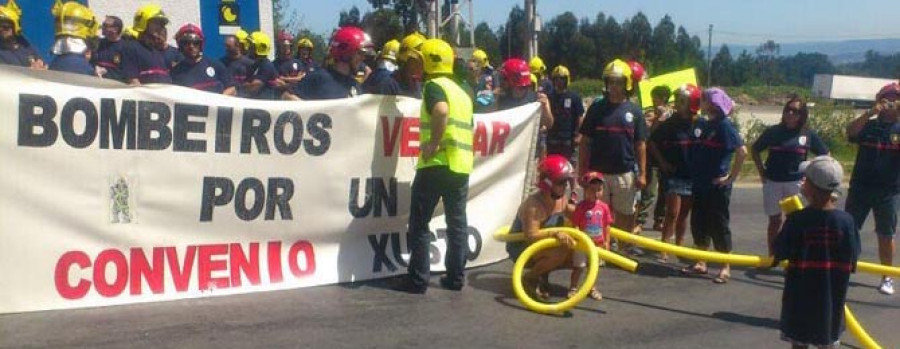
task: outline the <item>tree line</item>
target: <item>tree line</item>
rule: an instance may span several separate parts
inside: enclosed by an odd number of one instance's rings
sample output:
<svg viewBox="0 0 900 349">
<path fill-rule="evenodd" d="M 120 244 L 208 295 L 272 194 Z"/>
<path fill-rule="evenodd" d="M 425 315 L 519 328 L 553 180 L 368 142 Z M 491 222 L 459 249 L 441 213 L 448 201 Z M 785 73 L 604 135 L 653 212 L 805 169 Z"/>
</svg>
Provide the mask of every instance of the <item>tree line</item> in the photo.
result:
<svg viewBox="0 0 900 349">
<path fill-rule="evenodd" d="M 562 64 L 568 66 L 576 78 L 600 78 L 606 63 L 617 58 L 641 62 L 651 76 L 694 67 L 700 81 L 705 83 L 710 72 L 707 63 L 706 44 L 696 35 L 692 35 L 682 26 L 676 24 L 671 16 L 666 15 L 653 26 L 644 13 L 640 12 L 620 22 L 613 16 L 600 12 L 592 19 L 565 12 L 547 20 L 539 37 L 539 53 L 549 68 Z M 834 65 L 826 55 L 818 53 L 802 53 L 786 56 L 780 55 L 780 45 L 771 39 L 759 44 L 755 52 L 732 53 L 727 44 L 720 46 L 711 60 L 712 85 L 724 86 L 771 85 L 811 86 L 814 74 L 840 74 L 892 78 L 900 77 L 900 54 L 885 55 L 871 51 L 867 53 L 863 62 Z M 423 0 L 368 0 L 373 10 L 363 13 L 355 6 L 338 14 L 338 25 L 356 25 L 368 31 L 378 48 L 391 39 L 402 38 L 405 34 L 423 30 L 426 6 Z M 505 23 L 495 29 L 483 21 L 474 28 L 475 46 L 486 51 L 495 67 L 509 57 L 524 57 L 527 51 L 527 25 L 524 9 L 517 5 L 511 9 Z M 294 33 L 300 32 L 300 24 L 293 20 L 297 14 L 286 14 L 286 0 L 274 0 L 276 28 L 284 28 Z M 315 38 L 317 58 L 323 56 L 327 37 L 307 31 L 303 33 Z M 468 28 L 460 25 L 461 46 L 470 46 Z"/>
</svg>

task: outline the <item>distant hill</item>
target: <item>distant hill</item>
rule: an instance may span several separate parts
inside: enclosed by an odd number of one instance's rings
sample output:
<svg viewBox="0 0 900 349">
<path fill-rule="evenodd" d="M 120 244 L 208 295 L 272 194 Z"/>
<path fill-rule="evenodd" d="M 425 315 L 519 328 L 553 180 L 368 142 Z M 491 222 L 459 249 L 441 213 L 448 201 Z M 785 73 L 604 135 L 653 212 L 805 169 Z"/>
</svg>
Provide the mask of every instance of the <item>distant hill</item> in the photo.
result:
<svg viewBox="0 0 900 349">
<path fill-rule="evenodd" d="M 863 61 L 868 50 L 872 50 L 880 53 L 886 55 L 894 54 L 900 52 L 900 39 L 872 39 L 870 40 L 859 40 L 816 42 L 784 43 L 780 43 L 782 56 L 791 56 L 801 52 L 810 53 L 816 52 L 828 55 L 832 62 L 836 65 Z M 729 45 L 729 49 L 735 59 L 744 49 L 754 55 L 758 45 Z M 717 49 L 712 52 L 717 52 Z"/>
</svg>

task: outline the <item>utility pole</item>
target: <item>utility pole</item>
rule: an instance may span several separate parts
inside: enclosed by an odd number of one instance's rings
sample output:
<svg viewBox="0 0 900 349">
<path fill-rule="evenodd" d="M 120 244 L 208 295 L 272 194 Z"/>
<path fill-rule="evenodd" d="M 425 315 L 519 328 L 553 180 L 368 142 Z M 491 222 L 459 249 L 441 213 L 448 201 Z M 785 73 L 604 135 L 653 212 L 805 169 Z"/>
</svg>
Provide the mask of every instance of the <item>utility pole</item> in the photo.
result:
<svg viewBox="0 0 900 349">
<path fill-rule="evenodd" d="M 528 40 L 527 45 L 526 60 L 530 59 L 535 56 L 535 49 L 533 40 L 534 32 L 534 20 L 535 14 L 533 5 L 535 0 L 525 0 L 525 9 L 527 28 L 527 36 Z"/>
<path fill-rule="evenodd" d="M 428 0 L 427 25 L 427 37 L 432 38 L 438 37 L 437 36 L 439 25 L 440 18 L 438 14 L 438 0 Z"/>
<path fill-rule="evenodd" d="M 712 86 L 711 81 L 712 74 L 711 65 L 711 40 L 713 28 L 713 24 L 710 24 L 709 27 L 708 38 L 707 61 L 707 88 L 711 87 Z"/>
<path fill-rule="evenodd" d="M 468 0 L 469 12 L 469 17 L 468 19 L 470 31 L 470 45 L 473 49 L 476 47 L 475 40 L 475 25 L 476 27 L 474 16 L 473 0 Z"/>
</svg>

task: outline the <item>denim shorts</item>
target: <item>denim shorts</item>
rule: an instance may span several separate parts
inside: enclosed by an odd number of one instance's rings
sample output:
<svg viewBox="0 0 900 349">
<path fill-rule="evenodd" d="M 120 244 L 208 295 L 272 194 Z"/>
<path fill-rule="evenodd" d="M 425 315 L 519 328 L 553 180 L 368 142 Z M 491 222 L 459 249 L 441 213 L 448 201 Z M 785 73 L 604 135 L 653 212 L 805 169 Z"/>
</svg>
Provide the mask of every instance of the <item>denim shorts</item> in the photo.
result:
<svg viewBox="0 0 900 349">
<path fill-rule="evenodd" d="M 668 178 L 665 183 L 666 189 L 666 194 L 675 194 L 681 196 L 692 196 L 692 179 L 672 178 Z"/>
<path fill-rule="evenodd" d="M 847 197 L 845 205 L 845 211 L 852 215 L 856 223 L 857 229 L 861 229 L 870 211 L 872 212 L 875 222 L 875 231 L 878 236 L 895 236 L 897 221 L 898 220 L 897 211 L 900 206 L 900 194 L 885 190 L 880 187 L 864 185 L 855 185 L 851 184 Z"/>
</svg>

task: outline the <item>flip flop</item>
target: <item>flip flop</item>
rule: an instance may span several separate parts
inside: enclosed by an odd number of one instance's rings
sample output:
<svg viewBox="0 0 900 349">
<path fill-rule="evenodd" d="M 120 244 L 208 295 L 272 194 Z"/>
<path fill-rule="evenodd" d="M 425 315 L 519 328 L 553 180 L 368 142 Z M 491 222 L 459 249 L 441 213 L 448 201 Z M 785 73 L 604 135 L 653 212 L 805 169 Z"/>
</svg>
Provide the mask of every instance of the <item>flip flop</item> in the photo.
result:
<svg viewBox="0 0 900 349">
<path fill-rule="evenodd" d="M 600 293 L 597 289 L 591 289 L 590 293 L 588 295 L 589 298 L 600 301 L 601 300 L 603 299 L 602 295 L 601 291 Z"/>
<path fill-rule="evenodd" d="M 687 275 L 703 275 L 708 274 L 708 268 L 700 269 L 695 266 L 691 266 L 689 267 L 685 267 L 680 270 L 681 273 Z"/>
<path fill-rule="evenodd" d="M 731 276 L 726 274 L 724 275 L 720 275 L 715 277 L 712 281 L 716 284 L 725 284 L 729 281 L 730 277 Z"/>
</svg>

